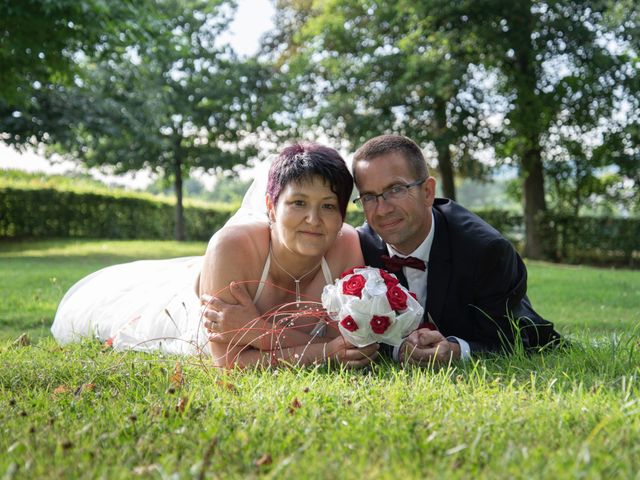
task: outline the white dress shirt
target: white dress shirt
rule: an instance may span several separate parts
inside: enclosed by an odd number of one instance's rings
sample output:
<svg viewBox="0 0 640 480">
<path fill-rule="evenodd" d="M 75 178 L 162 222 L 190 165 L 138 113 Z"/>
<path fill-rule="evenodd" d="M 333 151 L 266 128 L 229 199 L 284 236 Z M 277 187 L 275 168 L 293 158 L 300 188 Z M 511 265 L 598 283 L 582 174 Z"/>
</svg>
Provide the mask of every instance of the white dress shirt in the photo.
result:
<svg viewBox="0 0 640 480">
<path fill-rule="evenodd" d="M 403 267 L 403 272 L 407 280 L 409 289 L 417 294 L 417 299 L 427 313 L 427 289 L 426 287 L 428 279 L 428 262 L 435 233 L 435 219 L 432 211 L 432 217 L 431 228 L 426 238 L 415 250 L 408 255 L 405 255 L 395 250 L 391 245 L 387 244 L 387 249 L 390 256 L 396 255 L 403 258 L 411 256 L 423 260 L 426 266 L 425 271 L 409 267 Z M 458 337 L 450 336 L 446 340 L 460 344 L 461 359 L 465 360 L 470 358 L 470 348 L 468 342 Z M 393 348 L 393 359 L 399 362 L 399 356 L 400 346 Z"/>
</svg>

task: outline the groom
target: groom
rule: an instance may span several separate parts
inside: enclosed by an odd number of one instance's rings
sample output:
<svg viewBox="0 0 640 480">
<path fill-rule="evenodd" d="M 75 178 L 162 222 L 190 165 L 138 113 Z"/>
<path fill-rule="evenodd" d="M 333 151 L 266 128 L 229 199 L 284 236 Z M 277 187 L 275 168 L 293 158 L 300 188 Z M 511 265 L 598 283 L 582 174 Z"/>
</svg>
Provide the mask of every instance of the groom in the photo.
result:
<svg viewBox="0 0 640 480">
<path fill-rule="evenodd" d="M 410 138 L 394 135 L 384 135 L 370 139 L 355 153 L 352 169 L 359 196 L 355 201 L 363 207 L 366 221 L 358 230 L 366 264 L 394 271 L 403 284 L 416 294 L 425 309 L 426 322 L 409 336 L 402 345 L 388 352 L 394 360 L 418 364 L 444 363 L 453 358 L 468 358 L 477 353 L 509 351 L 519 342 L 526 348 L 538 348 L 560 340 L 551 323 L 540 317 L 533 309 L 526 295 L 527 275 L 525 265 L 510 243 L 486 222 L 451 200 L 435 198 L 435 179 L 429 176 L 424 157 L 419 147 Z"/>
</svg>

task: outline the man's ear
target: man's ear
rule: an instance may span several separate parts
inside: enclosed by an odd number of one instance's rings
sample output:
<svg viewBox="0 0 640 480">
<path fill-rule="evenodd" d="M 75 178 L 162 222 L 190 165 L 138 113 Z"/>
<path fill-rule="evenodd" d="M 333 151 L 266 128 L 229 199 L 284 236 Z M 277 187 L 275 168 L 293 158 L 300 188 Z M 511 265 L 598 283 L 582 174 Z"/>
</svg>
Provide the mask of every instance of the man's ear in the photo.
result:
<svg viewBox="0 0 640 480">
<path fill-rule="evenodd" d="M 273 203 L 269 194 L 267 194 L 265 198 L 266 206 L 267 210 L 267 214 L 270 223 L 274 223 L 275 221 L 275 206 Z"/>
<path fill-rule="evenodd" d="M 435 198 L 436 182 L 435 178 L 430 176 L 426 180 L 424 184 L 422 185 L 425 196 L 425 200 L 428 207 L 432 206 Z"/>
</svg>

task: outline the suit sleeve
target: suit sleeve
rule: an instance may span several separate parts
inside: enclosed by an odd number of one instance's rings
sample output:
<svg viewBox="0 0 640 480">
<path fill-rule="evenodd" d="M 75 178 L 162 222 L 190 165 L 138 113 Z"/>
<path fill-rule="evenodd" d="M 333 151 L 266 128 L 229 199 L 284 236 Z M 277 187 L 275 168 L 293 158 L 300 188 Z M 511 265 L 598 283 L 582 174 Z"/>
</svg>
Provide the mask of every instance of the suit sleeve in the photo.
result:
<svg viewBox="0 0 640 480">
<path fill-rule="evenodd" d="M 469 343 L 472 353 L 476 353 L 488 351 L 509 351 L 513 348 L 518 330 L 515 324 L 512 312 L 522 301 L 526 294 L 527 284 L 527 273 L 523 262 L 511 244 L 505 239 L 497 239 L 489 243 L 478 259 L 474 280 L 474 296 L 471 304 L 466 307 L 467 313 L 471 321 L 472 331 L 468 338 L 462 337 Z"/>
</svg>

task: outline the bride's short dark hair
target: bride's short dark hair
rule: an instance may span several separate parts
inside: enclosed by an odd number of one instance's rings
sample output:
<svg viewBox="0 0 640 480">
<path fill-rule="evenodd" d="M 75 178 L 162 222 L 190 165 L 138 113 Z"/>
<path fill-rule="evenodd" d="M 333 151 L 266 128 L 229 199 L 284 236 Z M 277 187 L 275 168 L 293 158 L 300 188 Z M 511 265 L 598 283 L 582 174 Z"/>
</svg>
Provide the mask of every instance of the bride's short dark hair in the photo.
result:
<svg viewBox="0 0 640 480">
<path fill-rule="evenodd" d="M 271 165 L 268 176 L 267 192 L 275 205 L 282 190 L 290 183 L 310 180 L 313 176 L 318 176 L 326 180 L 332 190 L 337 196 L 340 210 L 343 220 L 346 214 L 347 207 L 353 188 L 353 179 L 344 160 L 335 149 L 314 143 L 299 142 L 284 148 Z"/>
</svg>

